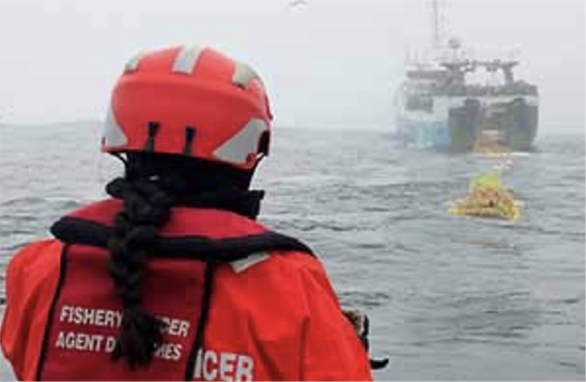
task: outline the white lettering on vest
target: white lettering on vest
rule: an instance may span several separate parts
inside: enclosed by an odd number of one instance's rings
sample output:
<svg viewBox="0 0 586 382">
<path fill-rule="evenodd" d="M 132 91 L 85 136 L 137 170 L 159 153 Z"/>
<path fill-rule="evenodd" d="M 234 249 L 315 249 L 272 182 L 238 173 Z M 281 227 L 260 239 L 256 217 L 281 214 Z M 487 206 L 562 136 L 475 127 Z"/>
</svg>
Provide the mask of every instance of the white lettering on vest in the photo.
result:
<svg viewBox="0 0 586 382">
<path fill-rule="evenodd" d="M 220 362 L 220 379 L 224 381 L 233 381 L 234 370 L 235 368 L 236 355 L 233 353 L 221 353 Z"/>
<path fill-rule="evenodd" d="M 70 326 L 76 326 L 80 328 L 67 331 L 59 331 L 54 347 L 63 350 L 78 351 L 101 352 L 111 353 L 116 345 L 117 337 L 91 333 L 93 331 L 91 327 L 98 327 L 117 328 L 121 326 L 123 313 L 117 310 L 101 309 L 67 305 L 63 305 L 59 312 L 59 321 Z M 162 335 L 189 338 L 190 322 L 182 319 L 158 316 L 165 324 L 162 330 Z M 169 361 L 177 362 L 181 360 L 184 344 L 169 342 L 165 342 L 155 350 L 154 357 Z M 208 374 L 218 375 L 217 365 L 220 360 L 214 353 L 212 357 L 213 365 Z"/>
<path fill-rule="evenodd" d="M 106 314 L 104 321 L 104 326 L 109 327 L 115 327 L 117 322 L 116 317 L 116 312 L 109 310 L 108 311 L 107 309 Z"/>
<path fill-rule="evenodd" d="M 206 380 L 215 380 L 217 376 L 217 354 L 213 351 L 207 351 L 204 353 L 203 370 L 203 375 Z M 211 367 L 211 371 L 209 371 L 210 361 L 212 361 Z"/>
<path fill-rule="evenodd" d="M 238 357 L 236 370 L 236 374 L 235 381 L 253 381 L 253 374 L 254 362 L 252 358 L 244 355 Z"/>
<path fill-rule="evenodd" d="M 182 345 L 173 343 L 164 343 L 159 346 L 154 354 L 154 357 L 161 358 L 166 360 L 179 361 L 181 357 Z"/>
<path fill-rule="evenodd" d="M 92 335 L 83 333 L 69 332 L 65 332 L 61 331 L 58 335 L 58 338 L 55 344 L 55 348 L 68 349 L 72 349 L 80 351 L 86 351 L 97 352 L 101 351 L 102 342 L 104 338 L 104 335 L 92 334 Z"/>
<path fill-rule="evenodd" d="M 104 309 L 98 309 L 79 307 L 64 305 L 61 309 L 59 315 L 60 322 L 71 324 L 116 328 L 121 326 L 123 313 L 121 311 Z M 185 338 L 189 336 L 190 321 L 162 316 L 157 317 L 165 323 L 165 325 L 161 333 Z"/>
<path fill-rule="evenodd" d="M 170 318 L 162 316 L 156 318 L 158 318 L 163 321 L 165 325 L 162 331 L 163 334 L 167 334 L 175 336 L 186 337 L 188 336 L 188 332 L 190 325 L 189 321 L 177 319 Z"/>
<path fill-rule="evenodd" d="M 61 322 L 77 324 L 78 325 L 91 325 L 103 327 L 110 327 L 115 328 L 120 326 L 122 321 L 122 312 L 112 310 L 75 307 L 64 305 L 61 309 L 59 318 Z"/>
<path fill-rule="evenodd" d="M 253 381 L 254 362 L 252 358 L 246 355 L 227 352 L 217 352 L 213 350 L 204 350 L 200 349 L 197 354 L 194 372 L 194 379 L 214 380 L 218 379 L 226 381 Z"/>
<path fill-rule="evenodd" d="M 106 342 L 106 352 L 110 353 L 114 350 L 116 343 L 116 338 L 111 336 L 108 336 Z"/>
</svg>

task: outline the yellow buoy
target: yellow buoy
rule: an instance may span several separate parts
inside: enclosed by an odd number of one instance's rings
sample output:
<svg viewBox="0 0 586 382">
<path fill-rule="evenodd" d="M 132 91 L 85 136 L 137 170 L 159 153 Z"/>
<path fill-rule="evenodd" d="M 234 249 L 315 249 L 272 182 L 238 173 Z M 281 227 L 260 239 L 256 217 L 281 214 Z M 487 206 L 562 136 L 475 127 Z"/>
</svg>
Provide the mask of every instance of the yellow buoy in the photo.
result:
<svg viewBox="0 0 586 382">
<path fill-rule="evenodd" d="M 500 173 L 496 171 L 482 174 L 471 180 L 468 195 L 464 198 L 450 204 L 449 213 L 456 215 L 469 215 L 478 216 L 501 217 L 509 219 L 519 219 L 521 212 L 521 203 L 515 199 L 508 187 L 500 183 Z"/>
</svg>

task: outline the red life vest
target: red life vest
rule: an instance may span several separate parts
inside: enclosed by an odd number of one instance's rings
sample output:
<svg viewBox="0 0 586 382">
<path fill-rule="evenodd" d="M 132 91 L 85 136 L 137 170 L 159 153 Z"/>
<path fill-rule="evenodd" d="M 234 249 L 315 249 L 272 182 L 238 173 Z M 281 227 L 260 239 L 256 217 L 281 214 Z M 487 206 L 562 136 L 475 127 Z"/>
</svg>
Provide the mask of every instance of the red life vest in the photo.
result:
<svg viewBox="0 0 586 382">
<path fill-rule="evenodd" d="M 214 266 L 219 263 L 244 259 L 253 253 L 275 250 L 291 250 L 312 253 L 307 247 L 295 239 L 269 231 L 254 221 L 238 217 L 226 211 L 182 208 L 174 208 L 170 220 L 160 232 L 151 250 L 142 287 L 145 298 L 142 307 L 165 322 L 164 342 L 156 351 L 152 362 L 147 369 L 129 370 L 123 362 L 110 362 L 110 354 L 114 347 L 122 318 L 122 302 L 116 294 L 114 284 L 107 271 L 109 254 L 105 247 L 113 229 L 113 217 L 121 210 L 122 202 L 117 200 L 107 200 L 86 207 L 58 221 L 51 231 L 65 244 L 61 257 L 61 275 L 49 315 L 37 371 L 37 380 L 179 380 L 193 377 L 205 327 L 205 319 L 209 305 Z M 226 226 L 226 222 L 236 219 L 239 223 Z"/>
</svg>

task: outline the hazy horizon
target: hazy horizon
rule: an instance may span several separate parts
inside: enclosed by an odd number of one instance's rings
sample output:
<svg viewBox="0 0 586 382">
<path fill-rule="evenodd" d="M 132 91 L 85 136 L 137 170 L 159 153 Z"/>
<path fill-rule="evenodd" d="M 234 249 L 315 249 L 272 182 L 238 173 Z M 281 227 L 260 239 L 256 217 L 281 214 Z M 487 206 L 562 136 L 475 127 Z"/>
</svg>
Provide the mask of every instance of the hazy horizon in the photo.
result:
<svg viewBox="0 0 586 382">
<path fill-rule="evenodd" d="M 235 58 L 251 63 L 262 76 L 270 96 L 276 125 L 288 127 L 391 130 L 394 122 L 392 105 L 394 94 L 402 78 L 406 48 L 426 47 L 431 43 L 429 1 L 330 1 L 326 0 L 282 1 L 145 1 L 55 1 L 9 0 L 0 2 L 0 114 L 2 123 L 33 124 L 81 120 L 97 121 L 104 118 L 111 88 L 127 59 L 138 52 L 172 45 L 197 44 L 216 48 Z M 540 92 L 540 134 L 585 132 L 585 72 L 584 2 L 546 0 L 480 1 L 444 1 L 446 36 L 458 35 L 465 45 L 479 52 L 518 51 L 521 63 L 515 72 L 517 77 L 538 85 Z"/>
</svg>

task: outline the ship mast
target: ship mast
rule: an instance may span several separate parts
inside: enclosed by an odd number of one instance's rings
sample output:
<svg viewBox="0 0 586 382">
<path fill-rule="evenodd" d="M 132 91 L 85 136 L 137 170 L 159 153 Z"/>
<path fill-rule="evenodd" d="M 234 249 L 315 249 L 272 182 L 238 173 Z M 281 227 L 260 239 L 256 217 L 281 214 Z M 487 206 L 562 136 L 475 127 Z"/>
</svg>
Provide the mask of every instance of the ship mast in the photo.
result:
<svg viewBox="0 0 586 382">
<path fill-rule="evenodd" d="M 443 31 L 442 29 L 443 25 L 443 21 L 441 11 L 441 5 L 439 0 L 432 0 L 431 6 L 432 26 L 433 27 L 432 31 L 433 35 L 432 34 L 433 47 L 437 49 L 440 47 L 443 41 Z"/>
</svg>

